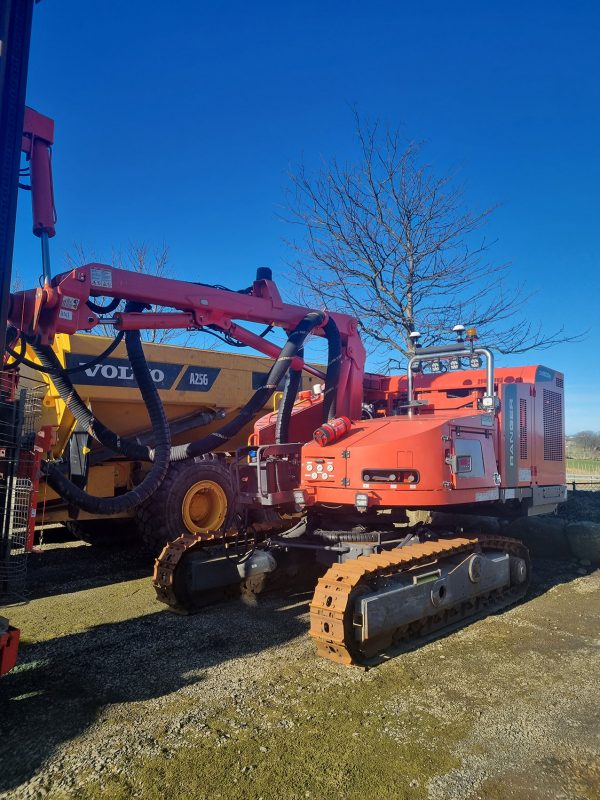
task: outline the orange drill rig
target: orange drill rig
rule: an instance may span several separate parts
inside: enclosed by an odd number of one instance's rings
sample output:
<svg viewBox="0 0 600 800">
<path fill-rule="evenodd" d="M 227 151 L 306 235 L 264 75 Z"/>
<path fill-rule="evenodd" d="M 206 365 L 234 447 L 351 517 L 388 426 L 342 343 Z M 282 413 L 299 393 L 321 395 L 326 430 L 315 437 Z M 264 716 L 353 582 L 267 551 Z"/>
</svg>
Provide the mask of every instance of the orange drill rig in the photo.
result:
<svg viewBox="0 0 600 800">
<path fill-rule="evenodd" d="M 311 629 L 320 653 L 343 663 L 372 663 L 402 643 L 513 603 L 525 594 L 529 580 L 528 550 L 519 542 L 500 536 L 465 536 L 407 524 L 407 510 L 450 510 L 507 517 L 551 512 L 566 498 L 563 438 L 563 375 L 544 367 L 494 368 L 492 351 L 477 345 L 474 328 L 452 346 L 417 348 L 404 377 L 364 374 L 364 355 L 355 320 L 345 315 L 303 309 L 283 302 L 269 273 L 263 270 L 245 294 L 216 287 L 133 274 L 101 264 L 90 264 L 51 279 L 43 289 L 14 293 L 11 298 L 12 337 L 28 343 L 38 357 L 38 368 L 52 372 L 54 382 L 78 422 L 104 446 L 152 465 L 139 484 L 119 496 L 99 499 L 69 481 L 58 462 L 46 462 L 46 480 L 71 505 L 108 516 L 151 500 L 165 505 L 178 486 L 166 478 L 177 462 L 198 458 L 225 444 L 288 376 L 279 411 L 258 421 L 250 446 L 238 450 L 232 462 L 215 464 L 232 482 L 238 514 L 236 525 L 226 530 L 184 533 L 167 546 L 157 561 L 154 580 L 159 598 L 179 610 L 196 608 L 222 590 L 237 587 L 259 592 L 276 572 L 321 574 L 311 606 Z M 152 381 L 139 339 L 140 329 L 166 326 L 204 329 L 206 325 L 276 355 L 268 377 L 235 419 L 201 439 L 172 448 L 159 394 Z M 93 299 L 103 296 L 126 301 L 125 309 L 109 319 L 125 335 L 130 361 L 153 424 L 154 445 L 140 444 L 106 428 L 82 402 L 50 346 L 55 332 L 71 333 L 107 322 Z M 326 336 L 330 350 L 322 393 L 297 393 L 300 372 L 305 367 L 301 352 L 309 333 Z M 281 326 L 289 334 L 286 344 L 280 349 L 233 321 L 233 317 Z M 143 306 L 158 299 L 174 311 L 144 314 Z"/>
<path fill-rule="evenodd" d="M 542 366 L 494 369 L 492 351 L 475 345 L 476 330 L 470 329 L 466 343 L 459 334 L 457 345 L 418 349 L 408 365 L 408 376 L 364 376 L 364 414 L 358 419 L 338 418 L 319 427 L 314 415 L 323 403 L 313 397 L 301 397 L 289 421 L 290 439 L 304 444 L 276 442 L 277 422 L 271 415 L 257 423 L 252 444 L 238 452 L 234 466 L 239 504 L 254 513 L 258 506 L 301 515 L 299 523 L 278 535 L 255 531 L 251 546 L 237 559 L 228 558 L 226 547 L 215 551 L 215 533 L 183 535 L 164 550 L 157 562 L 154 581 L 160 599 L 177 608 L 189 609 L 202 602 L 206 591 L 231 584 L 256 592 L 279 569 L 292 573 L 317 567 L 318 582 L 311 604 L 310 630 L 320 654 L 343 664 L 376 662 L 406 641 L 421 638 L 510 605 L 525 596 L 530 578 L 529 555 L 523 543 L 503 536 L 464 536 L 451 527 L 441 530 L 407 523 L 407 511 L 449 511 L 506 517 L 550 513 L 566 498 L 563 437 L 563 375 Z"/>
<path fill-rule="evenodd" d="M 72 482 L 63 463 L 49 459 L 43 463 L 47 483 L 73 508 L 111 517 L 138 507 L 170 509 L 181 493 L 179 465 L 224 450 L 228 441 L 250 422 L 285 380 L 279 411 L 257 421 L 250 444 L 212 465 L 235 508 L 235 523 L 218 530 L 181 531 L 158 557 L 153 578 L 159 598 L 178 610 L 193 610 L 228 589 L 258 592 L 280 575 L 313 575 L 318 582 L 311 606 L 311 631 L 321 654 L 342 663 L 372 664 L 404 641 L 430 634 L 513 603 L 525 594 L 529 580 L 529 554 L 521 543 L 502 536 L 469 536 L 408 523 L 408 510 L 455 511 L 508 517 L 552 512 L 566 497 L 563 438 L 563 375 L 542 366 L 495 370 L 492 350 L 478 345 L 476 330 L 456 326 L 457 342 L 441 347 L 416 347 L 405 376 L 365 374 L 365 353 L 354 317 L 284 303 L 268 269 L 259 270 L 250 288 L 234 292 L 220 286 L 135 274 L 97 262 L 51 277 L 48 240 L 54 229 L 50 152 L 52 127 L 48 119 L 28 111 L 29 134 L 22 145 L 34 161 L 31 184 L 36 230 L 42 238 L 43 286 L 10 294 L 8 345 L 10 367 L 23 364 L 50 374 L 55 387 L 82 429 L 111 451 L 144 464 L 135 483 L 115 497 L 94 497 L 82 481 Z M 140 340 L 141 329 L 166 329 L 211 331 L 274 358 L 270 373 L 234 419 L 196 440 L 172 447 L 166 414 Z M 98 420 L 74 388 L 70 375 L 110 356 L 115 344 L 89 362 L 65 368 L 52 348 L 55 335 L 91 331 L 98 325 L 114 325 L 117 344 L 124 336 L 130 366 L 153 426 L 151 443 L 120 435 Z M 326 372 L 305 363 L 302 350 L 310 334 L 324 337 L 329 345 Z M 321 392 L 298 392 L 303 369 L 322 380 Z M 268 340 L 266 333 L 277 326 L 288 335 L 283 348 Z M 241 325 L 239 320 L 268 325 L 262 336 Z M 26 346 L 37 356 L 35 362 L 25 357 Z"/>
</svg>

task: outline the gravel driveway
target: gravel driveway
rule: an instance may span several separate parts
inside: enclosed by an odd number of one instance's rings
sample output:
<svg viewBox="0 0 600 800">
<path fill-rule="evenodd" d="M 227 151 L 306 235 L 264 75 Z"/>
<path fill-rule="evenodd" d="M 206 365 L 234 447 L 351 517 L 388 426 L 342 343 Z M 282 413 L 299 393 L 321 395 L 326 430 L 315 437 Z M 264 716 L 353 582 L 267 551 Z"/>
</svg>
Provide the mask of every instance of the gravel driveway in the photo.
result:
<svg viewBox="0 0 600 800">
<path fill-rule="evenodd" d="M 535 561 L 533 590 L 524 604 L 400 656 L 369 672 L 339 667 L 316 657 L 307 634 L 308 595 L 270 594 L 251 605 L 236 601 L 214 606 L 193 617 L 174 616 L 155 602 L 144 562 L 132 552 L 101 552 L 79 542 L 50 543 L 31 568 L 29 604 L 6 611 L 25 639 L 18 668 L 0 681 L 0 798 L 8 798 L 294 798 L 428 798 L 435 800 L 471 798 L 565 798 L 600 797 L 599 683 L 600 669 L 600 572 L 576 562 Z"/>
</svg>

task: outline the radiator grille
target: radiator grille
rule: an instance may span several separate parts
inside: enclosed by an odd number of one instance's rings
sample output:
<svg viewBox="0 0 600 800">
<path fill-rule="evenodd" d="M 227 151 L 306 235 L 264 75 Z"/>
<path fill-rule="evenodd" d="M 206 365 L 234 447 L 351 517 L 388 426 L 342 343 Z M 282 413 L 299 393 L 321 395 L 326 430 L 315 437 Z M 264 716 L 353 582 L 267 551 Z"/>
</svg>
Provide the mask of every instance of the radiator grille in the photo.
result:
<svg viewBox="0 0 600 800">
<path fill-rule="evenodd" d="M 528 456 L 528 440 L 527 417 L 527 401 L 524 399 L 520 399 L 520 410 L 519 408 L 520 416 L 519 418 L 520 422 L 520 460 L 526 460 Z"/>
<path fill-rule="evenodd" d="M 544 455 L 544 460 L 557 461 L 563 461 L 562 410 L 562 397 L 560 393 L 545 389 L 543 391 L 543 403 Z"/>
</svg>

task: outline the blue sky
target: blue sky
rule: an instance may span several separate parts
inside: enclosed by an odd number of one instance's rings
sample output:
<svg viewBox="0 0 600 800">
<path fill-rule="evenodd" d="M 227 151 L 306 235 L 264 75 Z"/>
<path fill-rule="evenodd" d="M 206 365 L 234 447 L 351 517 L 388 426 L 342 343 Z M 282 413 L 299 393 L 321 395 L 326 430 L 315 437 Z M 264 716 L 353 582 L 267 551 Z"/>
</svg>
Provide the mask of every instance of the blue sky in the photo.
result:
<svg viewBox="0 0 600 800">
<path fill-rule="evenodd" d="M 492 254 L 499 263 L 511 261 L 513 279 L 537 291 L 527 314 L 553 328 L 560 320 L 571 330 L 591 329 L 584 343 L 511 359 L 514 363 L 544 363 L 566 373 L 567 432 L 600 427 L 598 219 L 600 90 L 600 5 L 592 2 L 403 2 L 202 3 L 180 0 L 176 3 L 46 0 L 35 7 L 27 103 L 57 120 L 54 165 L 58 228 L 51 247 L 55 272 L 75 241 L 106 258 L 130 242 L 168 243 L 175 274 L 194 280 L 246 286 L 258 265 L 269 265 L 282 280 L 290 254 L 283 240 L 291 234 L 279 217 L 289 169 L 301 161 L 316 169 L 323 158 L 351 159 L 355 151 L 352 112 L 402 128 L 408 138 L 427 140 L 426 157 L 438 174 L 459 168 L 468 204 L 476 209 L 500 203 L 488 228 L 488 237 L 499 240 Z M 39 244 L 30 234 L 28 196 L 21 197 L 14 266 L 31 286 L 39 273 Z"/>
</svg>

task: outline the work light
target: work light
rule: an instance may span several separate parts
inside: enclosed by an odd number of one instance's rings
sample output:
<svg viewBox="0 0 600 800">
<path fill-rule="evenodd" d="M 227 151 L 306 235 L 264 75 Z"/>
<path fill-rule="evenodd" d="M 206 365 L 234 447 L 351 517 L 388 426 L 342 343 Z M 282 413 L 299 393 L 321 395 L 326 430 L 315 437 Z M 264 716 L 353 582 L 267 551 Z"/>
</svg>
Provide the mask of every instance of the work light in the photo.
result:
<svg viewBox="0 0 600 800">
<path fill-rule="evenodd" d="M 362 513 L 366 512 L 368 505 L 368 495 L 365 493 L 357 493 L 355 496 L 355 506 L 358 511 Z"/>
</svg>

